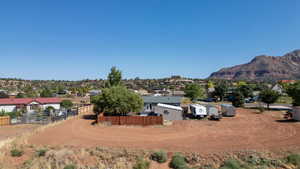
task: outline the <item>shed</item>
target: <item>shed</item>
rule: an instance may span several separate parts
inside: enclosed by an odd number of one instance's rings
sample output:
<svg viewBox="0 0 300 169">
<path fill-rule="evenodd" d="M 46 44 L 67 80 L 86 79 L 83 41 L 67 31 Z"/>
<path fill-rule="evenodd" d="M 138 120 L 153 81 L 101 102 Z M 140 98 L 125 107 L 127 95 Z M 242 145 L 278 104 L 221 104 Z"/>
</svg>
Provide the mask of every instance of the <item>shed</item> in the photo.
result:
<svg viewBox="0 0 300 169">
<path fill-rule="evenodd" d="M 159 104 L 156 105 L 158 106 L 155 106 L 154 110 L 156 114 L 163 116 L 163 119 L 166 120 L 171 120 L 169 121 L 178 120 L 183 120 L 183 109 L 181 107 L 177 106 L 170 105 L 166 104 L 159 103 Z"/>
</svg>

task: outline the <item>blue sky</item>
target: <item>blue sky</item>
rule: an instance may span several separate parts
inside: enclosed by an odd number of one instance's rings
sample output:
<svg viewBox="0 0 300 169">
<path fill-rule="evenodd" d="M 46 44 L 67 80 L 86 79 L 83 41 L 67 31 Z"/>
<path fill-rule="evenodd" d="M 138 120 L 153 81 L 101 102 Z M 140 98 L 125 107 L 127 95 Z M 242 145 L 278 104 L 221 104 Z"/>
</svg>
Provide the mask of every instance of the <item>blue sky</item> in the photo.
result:
<svg viewBox="0 0 300 169">
<path fill-rule="evenodd" d="M 110 68 L 115 65 L 122 70 L 125 78 L 157 78 L 178 75 L 195 78 L 206 78 L 211 73 L 221 68 L 247 62 L 257 55 L 265 54 L 278 56 L 300 48 L 300 0 L 294 0 L 149 0 L 91 0 L 85 1 L 81 0 L 2 0 L 0 4 L 0 77 L 14 77 L 28 79 L 55 79 L 78 80 L 88 78 L 105 78 Z"/>
</svg>

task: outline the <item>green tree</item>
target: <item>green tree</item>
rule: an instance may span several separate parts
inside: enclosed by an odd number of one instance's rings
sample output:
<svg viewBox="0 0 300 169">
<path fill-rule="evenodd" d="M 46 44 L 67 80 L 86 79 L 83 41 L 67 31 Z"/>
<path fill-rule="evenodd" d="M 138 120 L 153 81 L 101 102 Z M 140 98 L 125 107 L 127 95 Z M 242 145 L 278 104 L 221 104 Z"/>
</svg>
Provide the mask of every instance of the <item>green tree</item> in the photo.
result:
<svg viewBox="0 0 300 169">
<path fill-rule="evenodd" d="M 251 86 L 247 85 L 242 85 L 238 87 L 239 92 L 246 98 L 249 97 L 253 97 L 253 88 L 252 90 Z"/>
<path fill-rule="evenodd" d="M 26 97 L 24 93 L 18 93 L 16 96 L 16 98 L 25 98 Z"/>
<path fill-rule="evenodd" d="M 203 88 L 200 87 L 200 85 L 193 83 L 194 84 L 190 84 L 186 85 L 185 90 L 184 88 L 185 96 L 191 99 L 192 101 L 197 99 L 200 98 L 204 97 L 204 92 Z"/>
<path fill-rule="evenodd" d="M 270 104 L 271 104 L 275 103 L 280 96 L 281 95 L 277 92 L 270 89 L 265 89 L 267 90 L 263 90 L 260 94 L 259 96 L 261 100 L 261 101 L 267 104 L 267 108 L 269 109 Z"/>
<path fill-rule="evenodd" d="M 219 97 L 221 102 L 222 101 L 223 101 L 225 95 L 228 90 L 228 84 L 224 82 L 222 82 L 220 83 L 215 86 L 215 90 L 213 94 L 215 96 Z"/>
<path fill-rule="evenodd" d="M 289 96 L 293 98 L 293 106 L 300 106 L 300 82 L 297 82 L 297 83 L 289 85 L 287 88 L 287 92 Z"/>
<path fill-rule="evenodd" d="M 46 88 L 42 90 L 40 94 L 40 97 L 53 97 L 53 94 L 51 90 L 47 88 Z"/>
<path fill-rule="evenodd" d="M 233 94 L 232 105 L 236 107 L 242 107 L 244 104 L 244 96 L 240 90 L 236 90 Z"/>
<path fill-rule="evenodd" d="M 49 113 L 55 111 L 55 108 L 51 106 L 49 106 L 44 110 Z"/>
<path fill-rule="evenodd" d="M 107 87 L 109 87 L 121 85 L 122 76 L 122 72 L 115 67 L 113 67 L 112 66 L 111 71 L 108 76 Z"/>
<path fill-rule="evenodd" d="M 237 84 L 238 87 L 245 86 L 248 84 L 244 81 L 239 81 Z"/>
<path fill-rule="evenodd" d="M 140 95 L 137 94 L 127 89 L 126 87 L 122 86 L 114 86 L 112 87 L 103 89 L 102 93 L 92 98 L 92 103 L 95 104 L 95 109 L 96 113 L 105 112 L 122 115 L 125 115 L 130 112 L 138 112 L 142 110 L 143 106 L 143 100 Z"/>
<path fill-rule="evenodd" d="M 24 90 L 26 97 L 34 98 L 37 97 L 37 92 L 30 86 L 26 86 Z"/>
<path fill-rule="evenodd" d="M 66 109 L 71 109 L 73 107 L 73 103 L 69 100 L 63 100 L 60 105 L 62 105 L 60 106 Z"/>
<path fill-rule="evenodd" d="M 215 85 L 214 85 L 213 81 L 208 81 L 207 86 L 209 88 L 214 88 Z"/>
</svg>

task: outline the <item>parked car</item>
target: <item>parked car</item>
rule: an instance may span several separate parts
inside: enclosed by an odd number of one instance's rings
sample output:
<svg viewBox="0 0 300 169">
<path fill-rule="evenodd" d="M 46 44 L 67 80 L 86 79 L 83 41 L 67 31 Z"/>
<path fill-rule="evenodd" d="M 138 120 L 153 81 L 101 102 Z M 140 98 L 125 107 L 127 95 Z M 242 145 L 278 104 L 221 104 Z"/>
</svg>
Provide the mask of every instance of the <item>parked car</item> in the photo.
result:
<svg viewBox="0 0 300 169">
<path fill-rule="evenodd" d="M 245 99 L 245 103 L 253 103 L 257 101 L 258 101 L 258 96 L 254 96 L 256 97 L 250 97 Z"/>
<path fill-rule="evenodd" d="M 216 98 L 208 98 L 204 99 L 200 100 L 200 101 L 209 102 L 216 102 L 217 101 Z"/>
</svg>

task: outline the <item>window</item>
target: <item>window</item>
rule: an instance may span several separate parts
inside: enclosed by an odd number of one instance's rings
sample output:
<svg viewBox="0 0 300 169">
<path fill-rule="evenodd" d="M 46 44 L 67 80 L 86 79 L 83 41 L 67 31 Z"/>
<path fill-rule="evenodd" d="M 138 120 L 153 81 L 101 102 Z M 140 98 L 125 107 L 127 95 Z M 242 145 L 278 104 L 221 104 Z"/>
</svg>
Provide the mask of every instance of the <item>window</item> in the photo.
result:
<svg viewBox="0 0 300 169">
<path fill-rule="evenodd" d="M 170 114 L 169 113 L 169 111 L 168 110 L 164 110 L 163 114 L 164 113 L 166 115 Z"/>
</svg>

